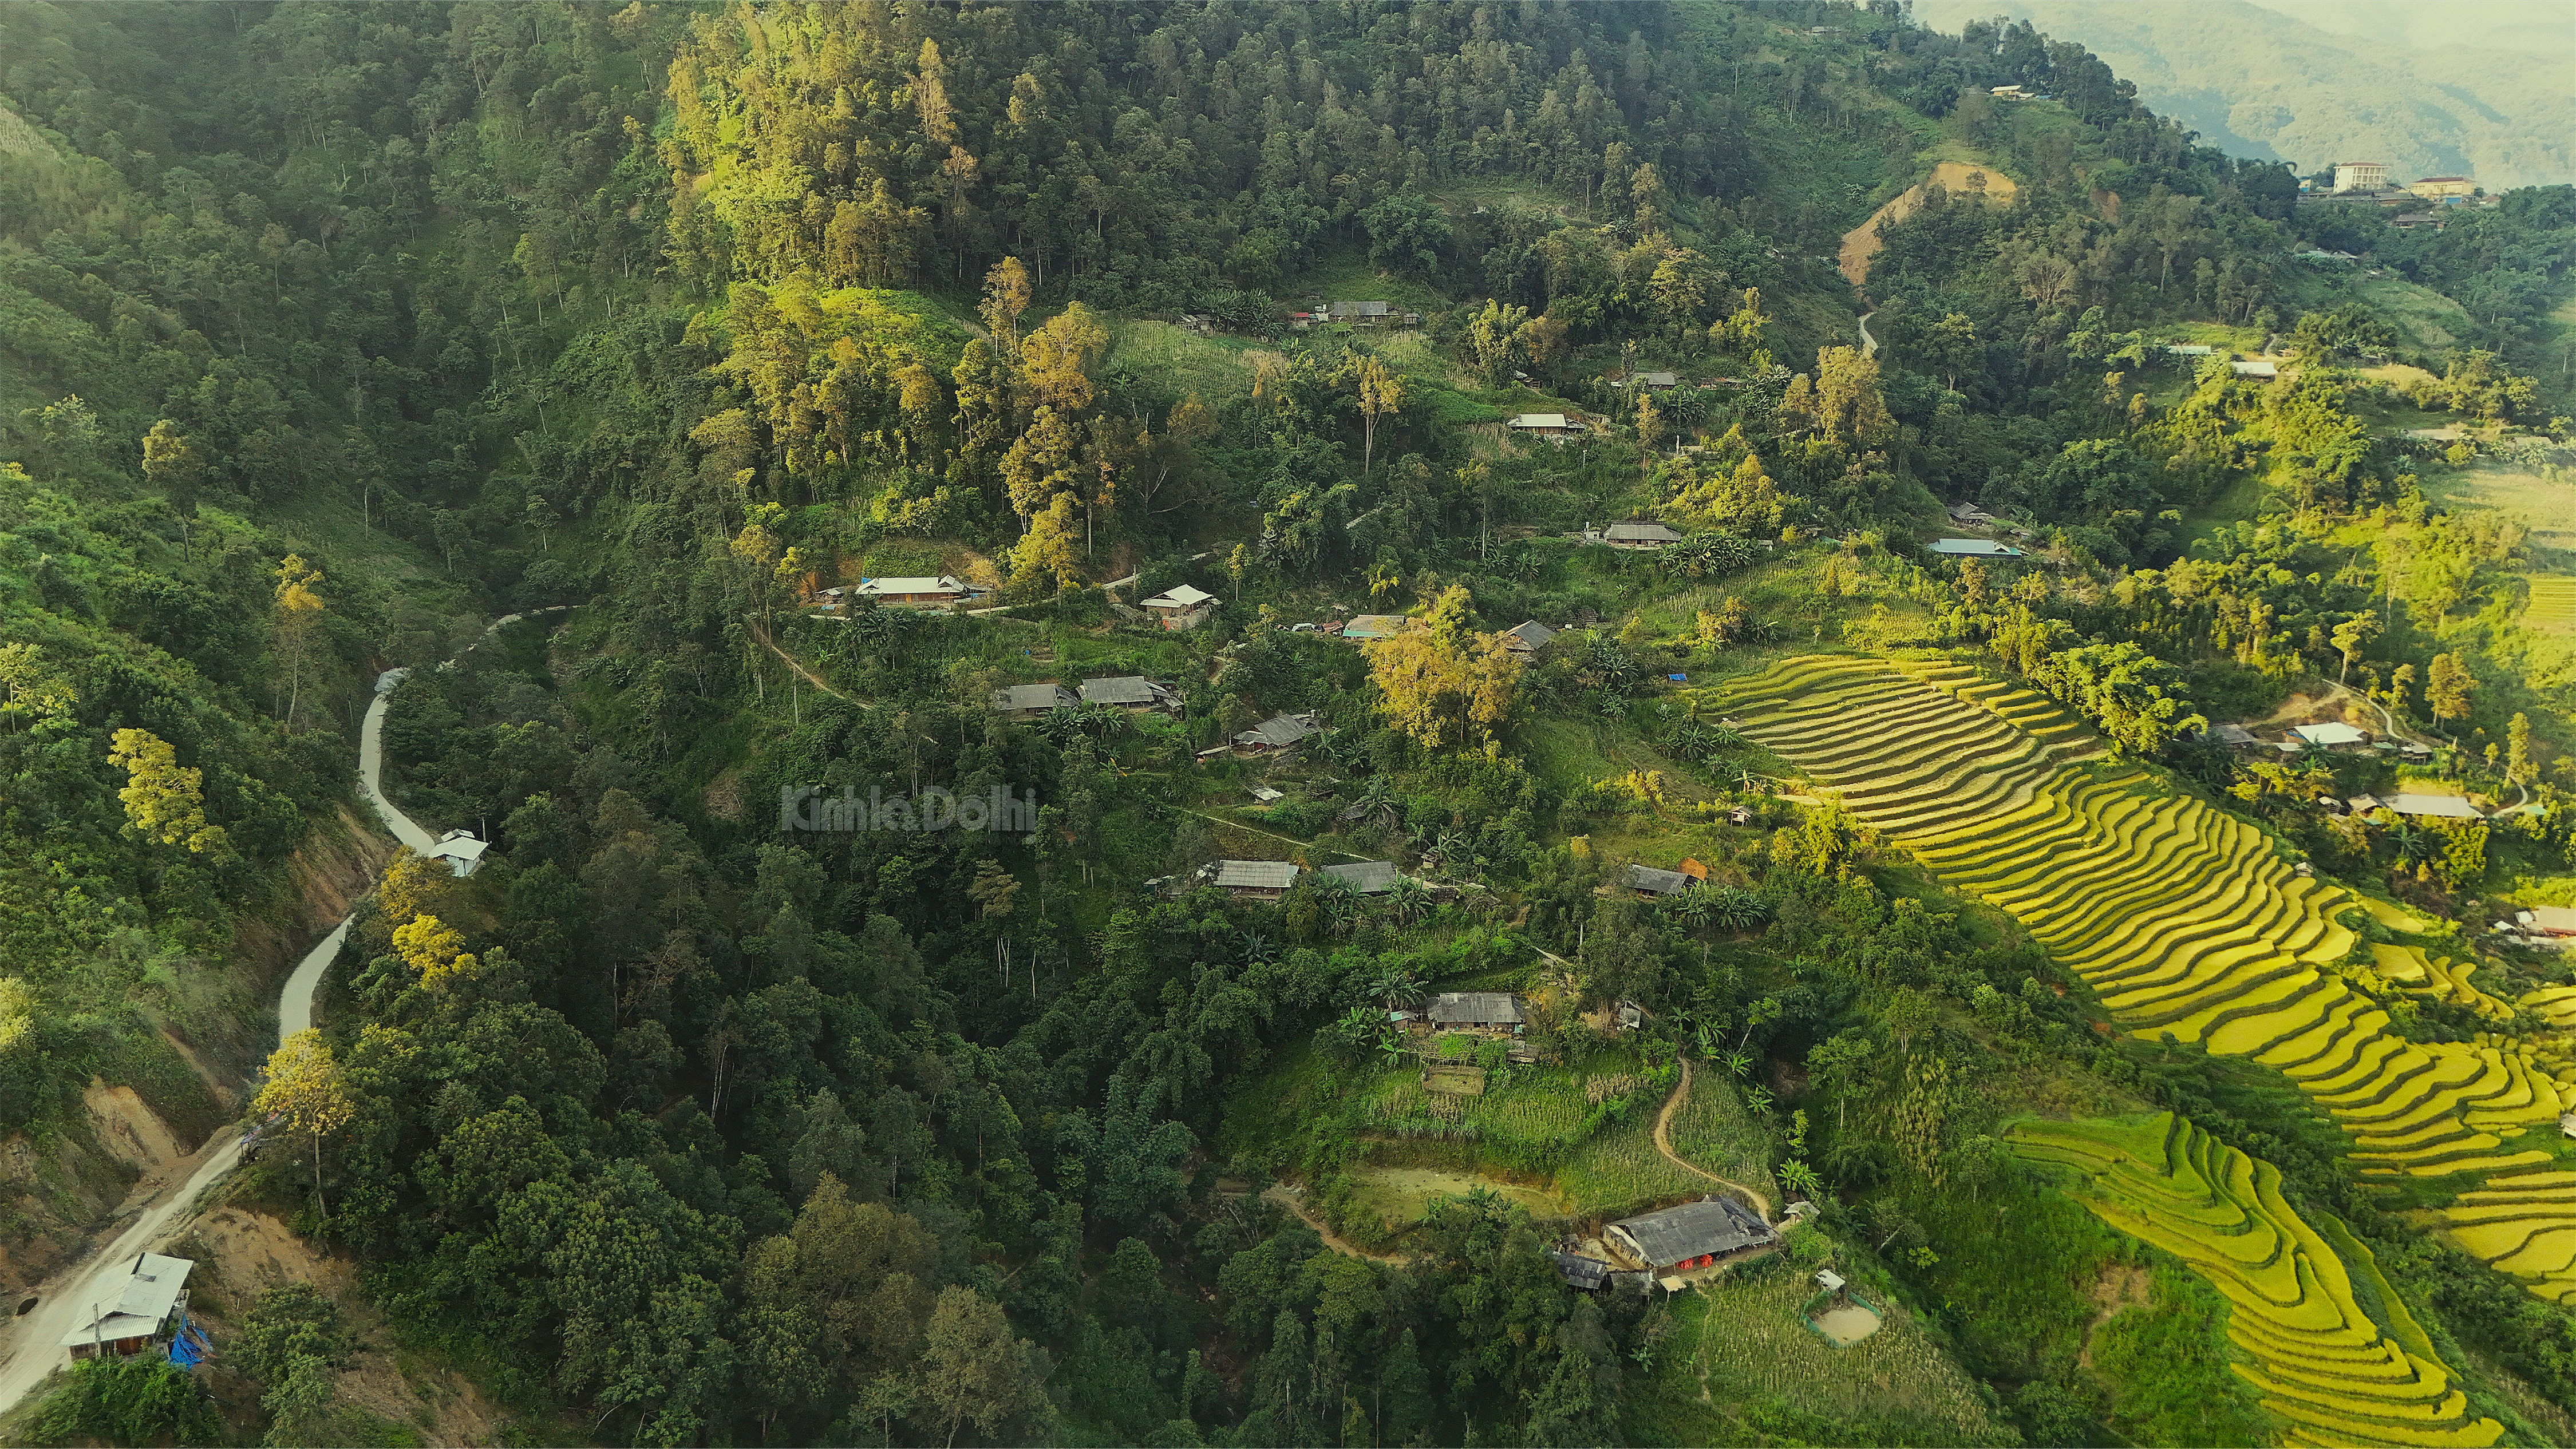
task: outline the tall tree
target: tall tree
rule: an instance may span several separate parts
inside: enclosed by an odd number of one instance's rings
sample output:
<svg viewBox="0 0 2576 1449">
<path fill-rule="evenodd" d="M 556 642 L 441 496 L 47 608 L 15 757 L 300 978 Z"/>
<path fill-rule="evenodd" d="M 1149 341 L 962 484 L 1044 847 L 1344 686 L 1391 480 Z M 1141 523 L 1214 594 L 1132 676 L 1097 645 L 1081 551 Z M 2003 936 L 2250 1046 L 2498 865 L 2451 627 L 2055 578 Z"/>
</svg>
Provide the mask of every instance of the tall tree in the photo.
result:
<svg viewBox="0 0 2576 1449">
<path fill-rule="evenodd" d="M 266 1080 L 252 1103 L 254 1112 L 278 1114 L 289 1129 L 312 1136 L 317 1203 L 321 1217 L 328 1218 L 322 1171 L 322 1139 L 354 1120 L 356 1105 L 334 1055 L 317 1028 L 307 1028 L 286 1039 L 267 1061 Z"/>
<path fill-rule="evenodd" d="M 1364 478 L 1369 473 L 1373 460 L 1374 432 L 1379 420 L 1398 411 L 1405 399 L 1401 376 L 1391 372 L 1374 355 L 1360 359 L 1357 376 L 1358 406 L 1363 421 L 1364 443 Z"/>
</svg>

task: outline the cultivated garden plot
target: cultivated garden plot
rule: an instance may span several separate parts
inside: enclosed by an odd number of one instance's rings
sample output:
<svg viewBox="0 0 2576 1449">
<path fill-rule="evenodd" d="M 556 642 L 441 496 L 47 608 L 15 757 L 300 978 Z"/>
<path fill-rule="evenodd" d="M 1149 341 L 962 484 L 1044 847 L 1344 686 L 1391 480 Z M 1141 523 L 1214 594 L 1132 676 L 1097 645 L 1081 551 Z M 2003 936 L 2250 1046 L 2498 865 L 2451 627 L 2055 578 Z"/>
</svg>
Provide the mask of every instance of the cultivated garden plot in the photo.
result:
<svg viewBox="0 0 2576 1449">
<path fill-rule="evenodd" d="M 2354 1162 L 2365 1175 L 2408 1181 L 2474 1173 L 2502 1192 L 2533 1231 L 2518 1238 L 2499 1219 L 2447 1209 L 2436 1215 L 2462 1245 L 2550 1299 L 2576 1301 L 2576 1197 L 2545 1149 L 2558 1116 L 2576 1103 L 2576 1066 L 2552 1047 L 2491 1035 L 2454 1043 L 2414 1043 L 2391 1029 L 2389 1013 L 2341 974 L 2358 938 L 2338 918 L 2362 898 L 2297 870 L 2258 829 L 2131 768 L 2083 764 L 2099 751 L 2050 706 L 1975 680 L 1967 669 L 1822 656 L 1787 660 L 1708 695 L 1750 735 L 1795 762 L 1954 887 L 2009 911 L 2058 959 L 2093 987 L 2118 1024 L 2147 1041 L 2167 1036 L 2278 1068 L 2352 1135 Z M 2457 1001 L 2501 1021 L 2503 1005 L 2471 983 L 2467 967 L 2404 946 L 2373 953 L 2391 985 Z M 2576 992 L 2560 1010 L 2576 1018 Z"/>
<path fill-rule="evenodd" d="M 2078 1199 L 2104 1221 L 2185 1261 L 2230 1303 L 2227 1334 L 2253 1361 L 2231 1367 L 2264 1394 L 2263 1407 L 2288 1422 L 2285 1443 L 2331 1445 L 2481 1446 L 2495 1443 L 2503 1427 L 2492 1418 L 2474 1417 L 2430 1341 L 2379 1278 L 2363 1247 L 2334 1227 L 2346 1257 L 2280 1197 L 2275 1167 L 2222 1144 L 2170 1113 L 2137 1122 L 2022 1122 L 2007 1137 L 2019 1156 L 2072 1168 L 2082 1178 Z M 2371 1281 L 2384 1322 L 2374 1320 L 2357 1299 L 2352 1271 Z"/>
</svg>

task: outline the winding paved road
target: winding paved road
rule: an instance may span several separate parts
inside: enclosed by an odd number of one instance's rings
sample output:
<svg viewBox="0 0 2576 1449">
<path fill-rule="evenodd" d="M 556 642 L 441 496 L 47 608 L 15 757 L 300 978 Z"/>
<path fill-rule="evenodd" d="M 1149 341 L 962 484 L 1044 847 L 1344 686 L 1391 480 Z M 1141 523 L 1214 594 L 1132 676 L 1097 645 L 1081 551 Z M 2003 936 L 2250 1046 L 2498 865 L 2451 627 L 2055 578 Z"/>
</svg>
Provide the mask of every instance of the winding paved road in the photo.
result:
<svg viewBox="0 0 2576 1449">
<path fill-rule="evenodd" d="M 1870 333 L 1867 325 L 1870 318 L 1876 315 L 1874 311 L 1863 315 L 1858 320 L 1859 335 L 1862 341 L 1862 353 L 1864 358 L 1873 358 L 1878 348 L 1878 343 Z"/>
<path fill-rule="evenodd" d="M 38 1305 L 24 1316 L 0 1321 L 0 1414 L 6 1414 L 69 1360 L 58 1342 L 82 1322 L 89 1307 L 119 1293 L 136 1255 L 164 1243 L 190 1217 L 202 1198 L 239 1164 L 243 1132 L 227 1128 L 188 1157 L 140 1179 L 112 1222 L 123 1224 L 106 1243 L 36 1287 Z M 359 755 L 359 793 L 399 841 L 424 854 L 436 842 L 430 833 L 389 803 L 380 792 L 381 730 L 392 692 L 410 673 L 398 668 L 382 674 L 362 726 Z M 311 947 L 282 986 L 278 1004 L 279 1042 L 312 1025 L 312 1002 L 318 983 L 344 943 L 354 912 Z M 524 615 L 510 615 L 486 628 L 486 636 Z"/>
</svg>

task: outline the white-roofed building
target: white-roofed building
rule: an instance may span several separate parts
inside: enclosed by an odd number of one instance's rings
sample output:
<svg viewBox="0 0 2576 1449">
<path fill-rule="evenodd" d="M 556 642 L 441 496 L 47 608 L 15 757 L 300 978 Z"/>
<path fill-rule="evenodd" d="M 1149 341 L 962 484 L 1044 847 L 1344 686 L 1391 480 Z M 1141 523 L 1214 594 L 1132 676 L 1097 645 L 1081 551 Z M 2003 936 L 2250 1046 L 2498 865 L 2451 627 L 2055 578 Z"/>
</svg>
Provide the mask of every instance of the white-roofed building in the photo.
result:
<svg viewBox="0 0 2576 1449">
<path fill-rule="evenodd" d="M 186 1302 L 185 1285 L 194 1261 L 150 1252 L 138 1253 L 128 1277 L 112 1296 L 79 1306 L 81 1320 L 57 1342 L 70 1350 L 73 1359 L 84 1359 L 100 1354 L 127 1356 L 146 1350 L 163 1337 L 169 1322 Z"/>
<path fill-rule="evenodd" d="M 2236 376 L 2258 379 L 2272 379 L 2278 376 L 2276 365 L 2268 359 L 2234 360 L 2229 365 Z"/>
<path fill-rule="evenodd" d="M 2022 557 L 2021 550 L 1994 541 L 1980 539 L 1944 538 L 1935 540 L 1928 545 L 1929 552 L 1947 556 L 2008 558 Z"/>
<path fill-rule="evenodd" d="M 2436 794 L 2401 793 L 2385 798 L 2384 805 L 2396 814 L 2421 818 L 2447 818 L 2482 820 L 2485 816 L 2474 804 L 2460 796 Z"/>
<path fill-rule="evenodd" d="M 447 860 L 454 875 L 461 878 L 471 874 L 488 848 L 488 843 L 461 829 L 447 831 L 428 852 L 431 857 Z"/>
<path fill-rule="evenodd" d="M 1527 413 L 1511 417 L 1504 426 L 1509 431 L 1563 439 L 1580 431 L 1579 426 L 1564 413 Z"/>
<path fill-rule="evenodd" d="M 2362 730 L 2343 722 L 2324 722 L 2295 726 L 2292 731 L 2303 743 L 2330 748 L 2350 747 L 2369 744 L 2369 736 Z"/>
<path fill-rule="evenodd" d="M 1665 524 L 1649 520 L 1631 520 L 1612 524 L 1604 531 L 1603 541 L 1613 548 L 1649 551 L 1658 550 L 1683 540 L 1683 535 Z"/>
<path fill-rule="evenodd" d="M 1140 606 L 1167 630 L 1185 630 L 1198 628 L 1209 617 L 1220 601 L 1218 597 L 1189 584 L 1181 584 L 1155 597 L 1141 601 Z"/>
</svg>

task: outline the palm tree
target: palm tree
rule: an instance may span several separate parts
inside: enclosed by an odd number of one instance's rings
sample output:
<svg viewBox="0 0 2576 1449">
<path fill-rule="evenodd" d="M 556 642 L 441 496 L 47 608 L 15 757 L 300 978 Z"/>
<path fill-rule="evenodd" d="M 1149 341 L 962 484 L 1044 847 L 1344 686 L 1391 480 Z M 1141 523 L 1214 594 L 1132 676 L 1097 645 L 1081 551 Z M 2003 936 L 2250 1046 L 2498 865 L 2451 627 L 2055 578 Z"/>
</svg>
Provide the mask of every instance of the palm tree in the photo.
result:
<svg viewBox="0 0 2576 1449">
<path fill-rule="evenodd" d="M 1753 1064 L 1753 1059 L 1749 1052 L 1739 1049 L 1727 1053 L 1722 1060 L 1724 1065 L 1739 1079 L 1748 1076 Z"/>
<path fill-rule="evenodd" d="M 1745 1088 L 1743 1092 L 1743 1099 L 1748 1109 L 1758 1114 L 1767 1112 L 1775 1102 L 1773 1094 L 1767 1089 L 1756 1085 Z"/>
<path fill-rule="evenodd" d="M 1802 1161 L 1791 1160 L 1775 1168 L 1775 1175 L 1784 1189 L 1811 1197 L 1821 1195 L 1823 1188 L 1822 1181 L 1808 1164 Z"/>
<path fill-rule="evenodd" d="M 1389 1066 L 1398 1065 L 1410 1050 L 1402 1034 L 1390 1027 L 1381 1031 L 1378 1041 L 1378 1050 L 1382 1061 Z"/>
<path fill-rule="evenodd" d="M 1410 968 L 1402 963 L 1390 962 L 1379 971 L 1368 988 L 1370 994 L 1390 1010 L 1400 1009 L 1418 999 L 1420 994 L 1419 984 Z"/>
<path fill-rule="evenodd" d="M 1430 912 L 1433 904 L 1429 889 L 1418 880 L 1408 876 L 1398 876 L 1390 885 L 1384 897 L 1386 910 L 1399 924 L 1412 925 Z"/>
<path fill-rule="evenodd" d="M 1665 899 L 1666 911 L 1695 931 L 1706 926 L 1712 917 L 1715 893 L 1704 889 L 1688 889 Z"/>
<path fill-rule="evenodd" d="M 1362 812 L 1360 819 L 1374 814 L 1389 824 L 1395 823 L 1400 814 L 1400 797 L 1395 790 L 1392 780 L 1383 775 L 1369 777 L 1362 787 L 1358 798 L 1354 803 Z"/>
<path fill-rule="evenodd" d="M 1770 914 L 1769 905 L 1758 893 L 1738 887 L 1728 886 L 1706 894 L 1705 908 L 1709 916 L 1729 931 L 1741 932 L 1750 930 L 1766 921 Z"/>
<path fill-rule="evenodd" d="M 1360 898 L 1356 889 L 1347 879 L 1334 875 L 1319 874 L 1314 877 L 1313 893 L 1318 905 L 1337 933 L 1345 932 L 1358 914 Z"/>
<path fill-rule="evenodd" d="M 1243 961 L 1248 964 L 1270 961 L 1277 957 L 1277 944 L 1274 940 L 1256 931 L 1246 931 L 1239 935 L 1237 942 Z"/>
</svg>

